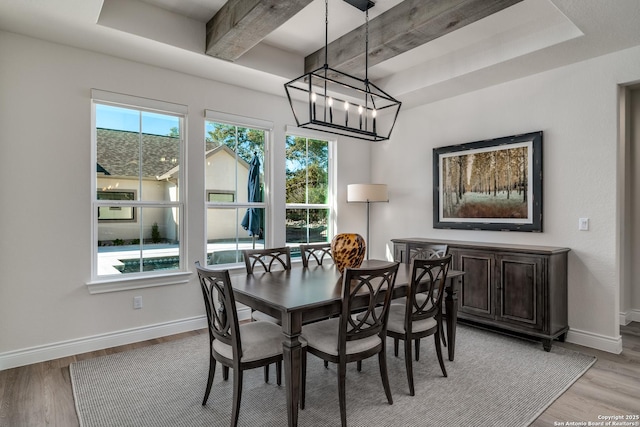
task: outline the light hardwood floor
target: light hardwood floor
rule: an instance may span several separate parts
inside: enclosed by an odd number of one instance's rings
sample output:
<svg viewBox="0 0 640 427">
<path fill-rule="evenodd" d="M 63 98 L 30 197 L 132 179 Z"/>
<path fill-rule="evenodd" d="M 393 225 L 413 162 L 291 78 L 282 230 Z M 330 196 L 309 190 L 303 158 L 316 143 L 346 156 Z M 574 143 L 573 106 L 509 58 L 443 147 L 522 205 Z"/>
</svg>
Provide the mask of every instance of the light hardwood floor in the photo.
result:
<svg viewBox="0 0 640 427">
<path fill-rule="evenodd" d="M 640 415 L 640 323 L 632 323 L 620 329 L 623 339 L 623 353 L 616 355 L 571 344 L 553 342 L 557 345 L 594 355 L 598 358 L 597 363 L 575 383 L 540 416 L 531 426 L 536 427 L 554 426 L 554 422 L 599 422 L 598 415 Z M 0 427 L 14 427 L 51 426 L 70 427 L 78 426 L 68 368 L 72 362 L 119 352 L 181 338 L 189 335 L 206 334 L 206 329 L 191 332 L 64 358 L 7 370 L 0 371 Z"/>
</svg>

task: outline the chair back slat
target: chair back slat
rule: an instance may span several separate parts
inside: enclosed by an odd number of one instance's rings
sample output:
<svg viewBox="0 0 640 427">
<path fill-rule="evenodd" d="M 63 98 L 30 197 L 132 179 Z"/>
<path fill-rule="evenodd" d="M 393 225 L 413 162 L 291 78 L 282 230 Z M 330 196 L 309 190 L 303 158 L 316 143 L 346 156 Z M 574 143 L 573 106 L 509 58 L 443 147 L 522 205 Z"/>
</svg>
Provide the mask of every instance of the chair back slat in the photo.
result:
<svg viewBox="0 0 640 427">
<path fill-rule="evenodd" d="M 343 347 L 339 351 L 346 351 L 346 342 L 369 337 L 373 335 L 378 335 L 384 339 L 388 315 L 388 311 L 399 263 L 389 263 L 379 268 L 346 268 L 343 274 L 343 286 L 342 309 L 340 321 L 340 331 L 339 346 Z M 362 308 L 355 307 L 356 298 L 360 299 L 365 296 L 367 304 L 359 320 L 353 315 L 354 310 Z M 382 303 L 382 310 L 376 310 Z"/>
<path fill-rule="evenodd" d="M 214 339 L 231 346 L 233 350 L 233 356 L 237 360 L 241 360 L 242 354 L 238 317 L 235 308 L 236 305 L 228 270 L 213 270 L 203 267 L 196 261 L 196 267 L 203 295 L 207 317 L 209 332 L 211 343 Z M 216 297 L 220 306 L 216 308 L 215 301 Z"/>
<path fill-rule="evenodd" d="M 451 261 L 451 255 L 447 255 L 443 257 L 428 259 L 413 259 L 411 267 L 411 274 L 409 294 L 406 300 L 405 320 L 406 326 L 409 328 L 412 322 L 436 316 L 441 310 L 442 302 L 447 276 Z M 422 298 L 418 299 L 417 296 L 421 294 Z"/>
<path fill-rule="evenodd" d="M 318 243 L 316 244 L 304 244 L 300 245 L 300 251 L 302 262 L 304 267 L 309 267 L 309 261 L 312 257 L 314 259 L 318 265 L 322 265 L 325 258 L 332 259 L 331 248 L 331 243 Z"/>
<path fill-rule="evenodd" d="M 275 269 L 276 266 L 280 267 L 284 270 L 291 270 L 291 262 L 290 247 L 281 247 L 279 248 L 278 248 L 243 250 L 243 255 L 246 267 L 247 273 L 252 274 L 257 264 L 261 266 L 265 271 L 269 272 Z"/>
<path fill-rule="evenodd" d="M 411 247 L 409 260 L 418 259 L 430 259 L 443 257 L 448 254 L 448 245 L 444 244 L 433 244 L 429 245 L 422 245 L 418 247 L 412 248 Z"/>
</svg>

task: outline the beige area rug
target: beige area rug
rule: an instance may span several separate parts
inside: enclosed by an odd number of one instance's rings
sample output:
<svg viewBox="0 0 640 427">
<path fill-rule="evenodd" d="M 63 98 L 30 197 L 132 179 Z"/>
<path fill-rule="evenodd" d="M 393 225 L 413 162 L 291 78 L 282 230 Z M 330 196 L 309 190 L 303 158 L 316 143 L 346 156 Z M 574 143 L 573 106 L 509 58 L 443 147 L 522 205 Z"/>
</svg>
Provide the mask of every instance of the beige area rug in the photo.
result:
<svg viewBox="0 0 640 427">
<path fill-rule="evenodd" d="M 595 361 L 594 357 L 554 346 L 549 353 L 543 351 L 541 344 L 461 325 L 458 329 L 455 361 L 446 363 L 448 378 L 442 376 L 435 353 L 432 339 L 422 340 L 420 361 L 414 364 L 416 396 L 409 396 L 401 344 L 400 357 L 393 357 L 392 340 L 388 341 L 388 365 L 394 404 L 388 406 L 382 386 L 376 356 L 364 362 L 362 372 L 357 372 L 355 364 L 349 364 L 346 383 L 348 422 L 349 426 L 473 426 L 508 427 L 527 426 L 588 369 Z M 208 336 L 202 335 L 74 363 L 70 367 L 74 398 L 80 423 L 82 427 L 147 426 L 229 426 L 232 392 L 232 376 L 223 382 L 219 363 L 207 406 L 201 406 L 208 370 Z M 244 380 L 239 426 L 287 426 L 285 390 L 274 383 L 275 369 L 271 368 L 271 383 L 263 383 L 263 369 L 246 371 Z M 308 363 L 306 409 L 299 414 L 299 426 L 338 426 L 340 422 L 335 364 L 325 369 L 321 360 L 310 355 Z"/>
</svg>

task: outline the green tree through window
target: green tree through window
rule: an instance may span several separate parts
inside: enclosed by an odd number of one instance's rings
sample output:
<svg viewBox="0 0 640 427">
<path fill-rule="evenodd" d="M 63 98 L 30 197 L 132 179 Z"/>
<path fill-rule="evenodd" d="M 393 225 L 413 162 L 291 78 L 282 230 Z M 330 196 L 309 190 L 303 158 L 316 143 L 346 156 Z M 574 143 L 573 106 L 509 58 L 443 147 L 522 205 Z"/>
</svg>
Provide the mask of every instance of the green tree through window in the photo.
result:
<svg viewBox="0 0 640 427">
<path fill-rule="evenodd" d="M 327 141 L 289 135 L 286 141 L 286 197 L 287 209 L 286 213 L 287 243 L 327 242 L 330 238 L 329 227 L 329 221 L 331 209 L 330 202 L 330 186 L 329 173 L 330 165 L 329 142 Z"/>
<path fill-rule="evenodd" d="M 250 163 L 256 154 L 258 155 L 262 164 L 264 164 L 264 140 L 265 132 L 262 130 L 236 126 L 228 124 L 208 122 L 208 128 L 206 136 L 206 151 L 214 149 L 221 145 L 225 145 L 235 152 L 236 152 L 238 157 L 248 163 Z"/>
</svg>

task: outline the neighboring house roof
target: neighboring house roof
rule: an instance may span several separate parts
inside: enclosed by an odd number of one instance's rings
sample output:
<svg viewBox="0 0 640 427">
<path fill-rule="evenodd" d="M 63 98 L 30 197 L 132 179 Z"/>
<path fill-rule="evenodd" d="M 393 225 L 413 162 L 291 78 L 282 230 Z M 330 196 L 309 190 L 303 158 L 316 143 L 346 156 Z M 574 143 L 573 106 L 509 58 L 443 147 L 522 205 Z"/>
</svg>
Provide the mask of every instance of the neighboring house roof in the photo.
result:
<svg viewBox="0 0 640 427">
<path fill-rule="evenodd" d="M 140 134 L 136 132 L 121 131 L 106 129 L 97 129 L 97 171 L 102 172 L 106 175 L 125 176 L 139 176 L 140 140 Z M 155 177 L 163 175 L 175 167 L 180 158 L 180 142 L 179 138 L 158 135 L 142 134 L 142 177 Z"/>
<path fill-rule="evenodd" d="M 140 151 L 139 140 L 140 134 L 136 132 L 114 130 L 97 128 L 97 172 L 107 175 L 124 176 L 138 176 Z M 179 139 L 167 136 L 142 134 L 143 177 L 162 179 L 177 175 L 179 169 L 178 161 L 180 152 Z M 225 145 L 220 145 L 214 148 L 212 142 L 206 142 L 206 158 L 224 152 L 235 158 L 235 152 Z M 238 164 L 248 169 L 250 164 L 238 157 Z"/>
<path fill-rule="evenodd" d="M 217 154 L 221 152 L 225 152 L 230 156 L 235 158 L 235 152 L 230 148 L 226 145 L 220 145 L 214 148 L 210 148 L 214 145 L 210 142 L 207 142 L 206 151 L 205 157 L 208 158 L 213 155 Z M 238 164 L 247 168 L 249 168 L 249 163 L 243 159 L 238 155 Z"/>
<path fill-rule="evenodd" d="M 235 152 L 225 145 L 221 145 L 211 149 L 209 147 L 213 147 L 214 143 L 207 141 L 206 144 L 206 149 L 205 160 L 212 156 L 222 153 L 227 153 L 231 158 L 235 158 Z M 176 166 L 163 175 L 157 176 L 158 180 L 162 180 L 176 177 L 179 171 L 179 166 Z M 248 170 L 249 168 L 249 163 L 242 159 L 243 158 L 238 157 L 238 165 Z"/>
</svg>

